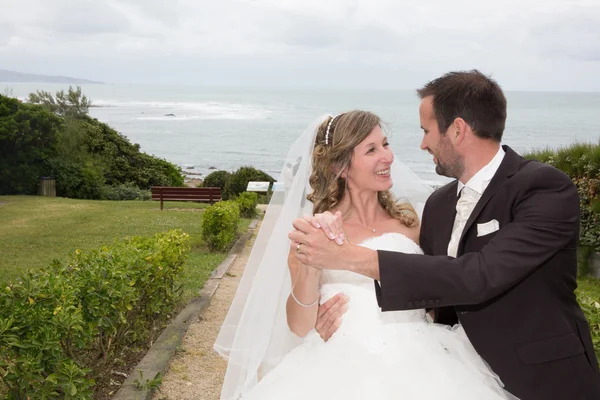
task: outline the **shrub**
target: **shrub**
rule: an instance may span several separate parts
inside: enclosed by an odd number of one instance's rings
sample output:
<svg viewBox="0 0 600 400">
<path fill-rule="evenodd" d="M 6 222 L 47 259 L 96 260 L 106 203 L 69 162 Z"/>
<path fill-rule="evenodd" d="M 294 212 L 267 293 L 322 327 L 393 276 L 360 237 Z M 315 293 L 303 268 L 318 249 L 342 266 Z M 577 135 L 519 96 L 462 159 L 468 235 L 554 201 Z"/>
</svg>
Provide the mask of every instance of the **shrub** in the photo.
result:
<svg viewBox="0 0 600 400">
<path fill-rule="evenodd" d="M 273 194 L 273 193 L 270 187 L 269 190 L 265 193 L 260 193 L 257 200 L 258 202 L 258 204 L 269 204 Z"/>
<path fill-rule="evenodd" d="M 242 167 L 235 171 L 225 185 L 223 196 L 224 199 L 234 199 L 246 190 L 249 181 L 258 181 L 263 182 L 267 181 L 271 183 L 275 181 L 272 177 L 264 172 L 251 167 Z"/>
<path fill-rule="evenodd" d="M 239 207 L 241 216 L 245 218 L 251 218 L 256 215 L 256 207 L 258 203 L 258 194 L 254 192 L 242 192 L 236 199 L 236 203 L 237 201 Z"/>
<path fill-rule="evenodd" d="M 237 202 L 229 200 L 216 203 L 210 206 L 204 211 L 202 219 L 202 232 L 203 238 L 211 251 L 225 251 L 230 248 L 236 236 L 237 228 L 240 218 L 240 210 Z"/>
<path fill-rule="evenodd" d="M 600 176 L 586 176 L 573 179 L 577 187 L 581 203 L 581 221 L 580 244 L 590 248 L 596 252 L 600 252 L 600 212 L 599 208 L 600 200 Z"/>
<path fill-rule="evenodd" d="M 76 159 L 63 157 L 58 156 L 48 161 L 51 174 L 55 179 L 56 185 L 56 192 L 58 197 L 63 197 L 85 199 L 101 199 L 103 187 L 105 183 L 102 167 L 92 162 L 80 162 Z"/>
<path fill-rule="evenodd" d="M 175 283 L 183 269 L 182 265 L 189 250 L 189 236 L 179 231 L 172 231 L 152 237 L 135 237 L 116 242 L 112 245 L 86 254 L 77 251 L 73 258 L 65 263 L 54 261 L 47 269 L 29 273 L 20 280 L 0 290 L 0 378 L 7 390 L 8 398 L 20 399 L 31 398 L 89 399 L 92 395 L 94 370 L 98 370 L 111 361 L 111 356 L 119 349 L 146 339 L 152 331 L 152 325 L 169 314 L 182 291 Z"/>
<path fill-rule="evenodd" d="M 151 192 L 148 190 L 143 190 L 132 184 L 120 184 L 122 185 L 111 186 L 105 185 L 102 189 L 102 199 L 109 200 L 151 200 Z"/>
<path fill-rule="evenodd" d="M 232 174 L 230 172 L 222 170 L 218 170 L 211 173 L 206 176 L 202 183 L 202 187 L 220 187 L 222 194 L 226 184 Z"/>
</svg>

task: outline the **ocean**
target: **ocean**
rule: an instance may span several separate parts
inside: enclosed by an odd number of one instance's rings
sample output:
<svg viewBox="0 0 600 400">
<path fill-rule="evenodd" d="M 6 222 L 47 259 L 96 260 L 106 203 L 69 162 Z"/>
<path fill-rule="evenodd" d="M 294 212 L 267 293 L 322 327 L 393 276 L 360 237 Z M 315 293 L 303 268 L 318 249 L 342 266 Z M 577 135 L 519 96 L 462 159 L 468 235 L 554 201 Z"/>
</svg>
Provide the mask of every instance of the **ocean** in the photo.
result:
<svg viewBox="0 0 600 400">
<path fill-rule="evenodd" d="M 448 181 L 435 173 L 431 155 L 418 149 L 422 136 L 418 114 L 419 99 L 414 91 L 384 90 L 340 90 L 213 88 L 185 86 L 139 86 L 107 84 L 103 85 L 80 85 L 84 94 L 93 100 L 90 115 L 111 126 L 140 146 L 142 151 L 163 158 L 183 167 L 185 172 L 202 177 L 216 169 L 232 171 L 241 166 L 250 165 L 265 171 L 277 179 L 289 146 L 312 121 L 327 113 L 335 114 L 353 109 L 369 110 L 381 116 L 390 129 L 390 142 L 396 156 L 405 162 L 422 179 L 438 184 Z M 519 152 L 535 149 L 556 148 L 576 142 L 598 142 L 600 135 L 600 93 L 530 92 L 507 91 L 508 117 L 503 142 Z M 61 84 L 0 83 L 0 89 L 22 99 L 35 90 L 44 90 L 52 93 L 69 87 Z"/>
</svg>

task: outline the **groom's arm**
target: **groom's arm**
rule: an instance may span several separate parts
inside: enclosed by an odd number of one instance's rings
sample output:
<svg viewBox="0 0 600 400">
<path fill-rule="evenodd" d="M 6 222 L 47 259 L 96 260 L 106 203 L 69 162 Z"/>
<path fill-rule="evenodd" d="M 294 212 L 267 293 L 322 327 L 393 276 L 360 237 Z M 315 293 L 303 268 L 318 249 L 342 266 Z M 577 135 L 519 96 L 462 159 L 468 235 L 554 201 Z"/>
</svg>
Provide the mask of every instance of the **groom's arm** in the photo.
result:
<svg viewBox="0 0 600 400">
<path fill-rule="evenodd" d="M 514 221 L 502 227 L 491 241 L 479 252 L 466 254 L 456 259 L 446 256 L 426 256 L 385 251 L 378 251 L 378 267 L 380 286 L 377 295 L 380 306 L 385 311 L 457 305 L 479 304 L 504 292 L 527 276 L 567 246 L 576 242 L 579 223 L 579 198 L 575 187 L 567 176 L 551 168 L 541 168 L 528 175 L 528 186 L 513 209 Z"/>
</svg>

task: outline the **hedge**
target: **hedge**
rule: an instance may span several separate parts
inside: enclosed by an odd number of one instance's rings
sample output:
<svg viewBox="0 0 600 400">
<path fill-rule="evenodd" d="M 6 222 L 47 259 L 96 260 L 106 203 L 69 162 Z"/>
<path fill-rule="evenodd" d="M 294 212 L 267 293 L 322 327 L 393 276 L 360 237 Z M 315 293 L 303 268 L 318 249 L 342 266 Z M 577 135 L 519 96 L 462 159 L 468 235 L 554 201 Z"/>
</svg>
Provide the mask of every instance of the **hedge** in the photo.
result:
<svg viewBox="0 0 600 400">
<path fill-rule="evenodd" d="M 111 362 L 111 355 L 128 346 L 146 342 L 156 321 L 163 319 L 172 311 L 182 291 L 176 283 L 183 270 L 182 266 L 190 249 L 189 236 L 176 229 L 153 237 L 132 237 L 84 254 L 77 250 L 68 262 L 54 261 L 48 268 L 31 272 L 0 290 L 0 379 L 7 390 L 9 399 L 45 398 L 50 399 L 90 399 L 93 391 L 95 372 Z"/>
</svg>

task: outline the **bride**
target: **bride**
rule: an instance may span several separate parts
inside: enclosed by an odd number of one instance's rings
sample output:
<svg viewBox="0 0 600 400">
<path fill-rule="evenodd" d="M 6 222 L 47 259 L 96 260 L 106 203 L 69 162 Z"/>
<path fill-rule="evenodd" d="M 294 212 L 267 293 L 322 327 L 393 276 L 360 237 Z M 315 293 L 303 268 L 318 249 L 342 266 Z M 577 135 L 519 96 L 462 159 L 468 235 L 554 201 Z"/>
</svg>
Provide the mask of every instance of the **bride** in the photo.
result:
<svg viewBox="0 0 600 400">
<path fill-rule="evenodd" d="M 498 378 L 476 352 L 463 333 L 427 321 L 425 310 L 381 312 L 377 304 L 372 279 L 346 271 L 323 271 L 300 263 L 288 254 L 290 247 L 287 235 L 293 219 L 303 215 L 342 211 L 346 240 L 369 248 L 423 254 L 418 245 L 420 211 L 431 189 L 402 164 L 395 160 L 378 116 L 359 110 L 321 119 L 307 130 L 291 147 L 282 172 L 283 189 L 273 195 L 234 300 L 215 344 L 215 350 L 228 359 L 228 366 L 220 399 L 266 400 L 271 399 L 450 399 L 515 399 L 504 390 Z M 347 310 L 335 335 L 325 343 L 314 329 L 320 305 L 342 291 L 347 297 Z M 292 251 L 302 252 L 301 245 L 295 245 Z"/>
</svg>

